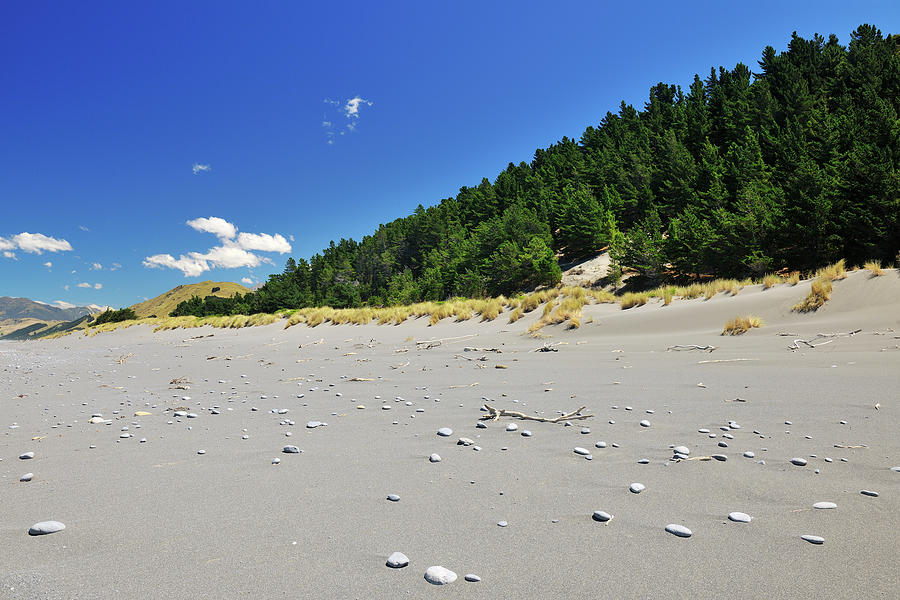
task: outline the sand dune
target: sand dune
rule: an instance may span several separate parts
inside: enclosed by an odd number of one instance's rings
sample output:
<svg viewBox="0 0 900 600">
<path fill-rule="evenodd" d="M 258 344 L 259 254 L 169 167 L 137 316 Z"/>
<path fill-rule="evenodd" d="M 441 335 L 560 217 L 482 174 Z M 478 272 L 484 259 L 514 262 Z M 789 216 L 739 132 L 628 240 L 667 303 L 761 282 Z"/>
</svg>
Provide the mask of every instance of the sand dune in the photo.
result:
<svg viewBox="0 0 900 600">
<path fill-rule="evenodd" d="M 897 398 L 900 387 L 900 275 L 890 269 L 880 278 L 858 271 L 835 283 L 831 302 L 814 314 L 790 312 L 810 285 L 744 288 L 739 294 L 621 310 L 613 305 L 586 306 L 580 330 L 544 327 L 542 340 L 523 335 L 539 310 L 510 325 L 503 316 L 489 323 L 413 320 L 398 326 L 269 326 L 237 330 L 203 328 L 153 333 L 146 327 L 38 342 L 0 344 L 0 499 L 0 597 L 17 598 L 464 598 L 705 598 L 896 598 L 900 544 L 895 525 L 900 498 L 900 443 Z M 477 429 L 483 397 L 495 407 L 551 417 L 584 405 L 595 417 L 566 425 L 502 419 Z M 718 335 L 727 320 L 739 314 L 761 315 L 767 325 L 733 338 Z M 859 330 L 820 346 L 790 350 L 794 337 Z M 431 565 L 442 565 L 460 575 L 456 582 L 437 588 L 422 577 Z M 29 537 L 29 526 L 48 519 L 62 521 L 65 531 Z M 725 454 L 727 461 L 673 461 L 676 445 L 688 446 L 691 457 Z M 393 570 L 384 563 L 395 550 L 409 556 L 410 566 Z M 666 350 L 677 344 L 714 345 L 715 352 Z M 667 524 L 685 525 L 694 535 L 682 539 L 664 531 Z M 752 516 L 750 524 L 728 521 L 735 510 Z M 590 518 L 597 509 L 615 516 L 608 524 Z M 820 501 L 835 502 L 837 510 L 812 509 Z M 800 539 L 804 534 L 822 536 L 822 546 Z M 576 446 L 591 451 L 592 461 L 572 452 Z M 634 481 L 647 486 L 639 495 L 627 490 Z M 304 450 L 299 454 L 281 453 L 287 443 Z M 462 580 L 469 572 L 482 577 L 478 584 Z M 554 344 L 555 352 L 533 352 L 543 344 Z M 449 438 L 435 435 L 442 426 L 454 430 Z M 188 389 L 176 389 L 175 379 L 189 380 Z M 470 437 L 480 450 L 456 442 Z M 88 423 L 94 413 L 111 423 Z M 196 418 L 174 416 L 183 407 Z M 328 423 L 310 430 L 308 420 Z"/>
</svg>

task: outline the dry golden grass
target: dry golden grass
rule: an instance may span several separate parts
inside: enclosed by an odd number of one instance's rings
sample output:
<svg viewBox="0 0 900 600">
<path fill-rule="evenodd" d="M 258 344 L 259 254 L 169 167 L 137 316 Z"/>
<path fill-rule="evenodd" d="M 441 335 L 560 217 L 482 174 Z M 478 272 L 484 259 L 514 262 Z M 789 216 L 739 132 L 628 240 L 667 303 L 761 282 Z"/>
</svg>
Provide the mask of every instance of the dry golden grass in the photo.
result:
<svg viewBox="0 0 900 600">
<path fill-rule="evenodd" d="M 784 281 L 792 286 L 799 284 L 801 277 L 799 271 L 791 272 L 788 277 Z"/>
<path fill-rule="evenodd" d="M 674 297 L 676 291 L 675 287 L 670 286 L 663 289 L 662 297 L 664 306 L 670 305 Z"/>
<path fill-rule="evenodd" d="M 764 321 L 760 317 L 753 315 L 749 315 L 747 316 L 737 316 L 727 322 L 721 334 L 722 335 L 740 335 L 748 331 L 752 328 L 758 328 L 764 326 Z"/>
<path fill-rule="evenodd" d="M 883 276 L 884 272 L 881 265 L 881 262 L 877 260 L 873 260 L 865 263 L 864 268 L 872 273 L 872 276 Z"/>
<path fill-rule="evenodd" d="M 826 303 L 830 299 L 832 290 L 832 280 L 828 279 L 818 278 L 812 281 L 810 291 L 808 295 L 803 300 L 792 307 L 792 311 L 802 313 L 815 311 Z"/>
<path fill-rule="evenodd" d="M 768 289 L 773 287 L 778 284 L 782 283 L 783 279 L 779 276 L 775 274 L 768 274 L 763 277 L 762 283 L 763 285 L 763 289 Z"/>
<path fill-rule="evenodd" d="M 621 297 L 620 302 L 620 307 L 624 310 L 637 306 L 644 306 L 649 300 L 650 296 L 649 292 L 639 293 L 628 292 Z"/>
<path fill-rule="evenodd" d="M 833 264 L 818 270 L 815 275 L 816 278 L 822 279 L 826 279 L 830 281 L 845 279 L 847 275 L 845 266 L 845 262 L 842 258 L 841 260 Z"/>
<path fill-rule="evenodd" d="M 523 308 L 520 306 L 514 309 L 510 314 L 508 322 L 510 323 L 514 323 L 522 317 L 524 313 Z"/>
</svg>

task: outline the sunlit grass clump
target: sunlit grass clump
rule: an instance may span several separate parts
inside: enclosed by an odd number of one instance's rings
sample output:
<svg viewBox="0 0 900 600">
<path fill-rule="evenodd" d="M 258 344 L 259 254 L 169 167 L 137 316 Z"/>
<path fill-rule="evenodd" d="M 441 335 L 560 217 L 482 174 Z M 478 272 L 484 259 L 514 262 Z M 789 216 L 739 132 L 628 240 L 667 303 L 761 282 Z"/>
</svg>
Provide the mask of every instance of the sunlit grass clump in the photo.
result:
<svg viewBox="0 0 900 600">
<path fill-rule="evenodd" d="M 727 322 L 721 334 L 722 335 L 740 335 L 747 332 L 752 328 L 758 328 L 764 325 L 762 318 L 754 315 L 749 315 L 745 316 L 737 316 Z"/>
<path fill-rule="evenodd" d="M 884 272 L 881 265 L 881 262 L 877 260 L 873 260 L 865 263 L 863 267 L 871 272 L 873 277 L 882 276 Z"/>
<path fill-rule="evenodd" d="M 812 281 L 809 294 L 802 300 L 792 307 L 792 311 L 804 313 L 816 311 L 821 307 L 830 299 L 832 290 L 832 280 L 819 278 Z"/>
</svg>

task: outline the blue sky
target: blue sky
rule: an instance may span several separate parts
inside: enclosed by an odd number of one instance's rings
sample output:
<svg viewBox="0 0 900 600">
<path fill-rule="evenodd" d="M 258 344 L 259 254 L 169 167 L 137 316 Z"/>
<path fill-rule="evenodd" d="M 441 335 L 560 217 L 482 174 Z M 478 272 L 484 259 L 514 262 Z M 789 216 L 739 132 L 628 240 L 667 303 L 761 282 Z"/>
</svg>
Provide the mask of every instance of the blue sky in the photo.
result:
<svg viewBox="0 0 900 600">
<path fill-rule="evenodd" d="M 575 138 L 623 101 L 642 107 L 650 86 L 660 81 L 688 86 L 696 72 L 705 77 L 710 67 L 744 62 L 753 69 L 766 44 L 783 51 L 794 29 L 802 36 L 836 33 L 844 44 L 859 23 L 874 23 L 885 33 L 900 32 L 897 2 L 466 2 L 92 2 L 3 2 L 0 8 L 0 293 L 48 302 L 126 306 L 185 283 L 207 280 L 258 282 L 281 270 L 287 257 L 308 257 L 340 237 L 360 238 L 381 224 L 456 194 L 459 187 L 492 178 L 510 162 L 530 161 L 535 150 L 568 135 Z"/>
</svg>

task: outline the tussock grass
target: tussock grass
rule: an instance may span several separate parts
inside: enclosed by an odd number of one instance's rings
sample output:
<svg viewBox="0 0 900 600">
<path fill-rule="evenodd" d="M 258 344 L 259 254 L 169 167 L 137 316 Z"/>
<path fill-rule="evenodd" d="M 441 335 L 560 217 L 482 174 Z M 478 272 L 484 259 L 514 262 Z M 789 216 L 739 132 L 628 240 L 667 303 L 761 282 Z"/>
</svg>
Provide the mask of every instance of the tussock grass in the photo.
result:
<svg viewBox="0 0 900 600">
<path fill-rule="evenodd" d="M 740 335 L 747 332 L 752 328 L 758 328 L 763 326 L 764 322 L 762 318 L 754 315 L 748 315 L 746 316 L 737 316 L 727 322 L 721 334 L 722 335 Z"/>
<path fill-rule="evenodd" d="M 508 322 L 510 323 L 514 323 L 520 319 L 523 316 L 524 312 L 523 308 L 520 306 L 514 309 L 510 314 Z"/>
<path fill-rule="evenodd" d="M 876 260 L 865 262 L 864 267 L 865 269 L 870 271 L 873 277 L 880 276 L 884 274 L 880 261 Z"/>
<path fill-rule="evenodd" d="M 763 285 L 763 289 L 768 289 L 773 287 L 783 282 L 783 278 L 776 274 L 768 274 L 763 277 L 762 283 Z"/>
<path fill-rule="evenodd" d="M 847 274 L 845 265 L 845 261 L 842 259 L 838 262 L 818 270 L 815 275 L 816 278 L 832 281 L 846 278 Z"/>
<path fill-rule="evenodd" d="M 784 281 L 792 286 L 799 284 L 801 277 L 799 272 L 795 271 L 790 274 Z"/>
<path fill-rule="evenodd" d="M 621 297 L 620 302 L 620 307 L 624 310 L 637 306 L 643 306 L 649 301 L 650 295 L 648 292 L 638 293 L 628 292 Z"/>
<path fill-rule="evenodd" d="M 676 289 L 674 286 L 670 286 L 663 289 L 662 295 L 664 307 L 670 305 L 675 295 Z"/>
<path fill-rule="evenodd" d="M 803 313 L 815 311 L 826 303 L 830 299 L 832 290 L 832 280 L 819 278 L 812 281 L 809 294 L 801 301 L 792 307 L 792 311 Z"/>
</svg>

